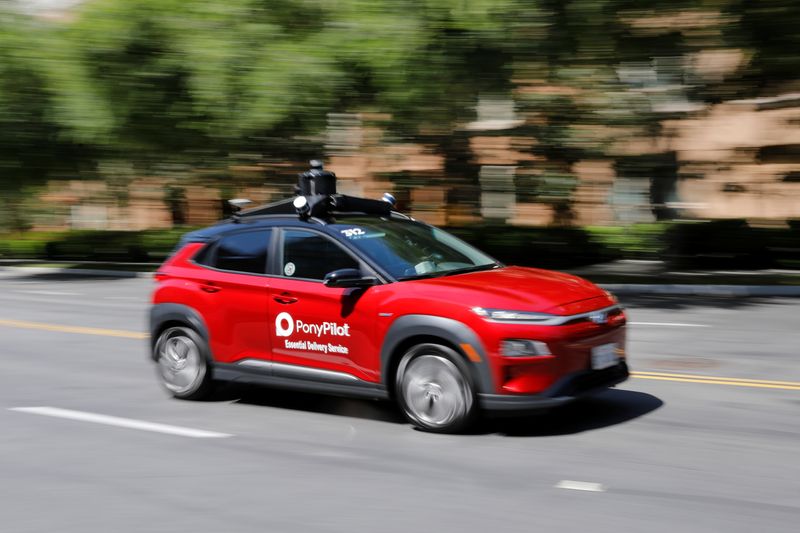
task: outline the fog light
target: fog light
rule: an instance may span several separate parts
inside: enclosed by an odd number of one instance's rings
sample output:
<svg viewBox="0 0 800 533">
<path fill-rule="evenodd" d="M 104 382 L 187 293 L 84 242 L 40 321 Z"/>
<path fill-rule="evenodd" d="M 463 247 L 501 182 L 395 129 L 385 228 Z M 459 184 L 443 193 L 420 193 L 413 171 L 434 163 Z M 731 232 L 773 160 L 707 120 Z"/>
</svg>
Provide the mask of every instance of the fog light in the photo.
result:
<svg viewBox="0 0 800 533">
<path fill-rule="evenodd" d="M 552 355 L 547 344 L 541 341 L 520 339 L 509 339 L 501 341 L 501 355 L 511 357 L 539 356 Z"/>
</svg>

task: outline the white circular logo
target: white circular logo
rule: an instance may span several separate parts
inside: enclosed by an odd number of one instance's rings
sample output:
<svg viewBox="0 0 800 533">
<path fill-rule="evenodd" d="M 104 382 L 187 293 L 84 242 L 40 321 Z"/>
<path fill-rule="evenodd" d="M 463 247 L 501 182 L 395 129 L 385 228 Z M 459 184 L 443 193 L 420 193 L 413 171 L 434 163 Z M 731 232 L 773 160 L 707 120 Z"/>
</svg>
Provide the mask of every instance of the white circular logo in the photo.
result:
<svg viewBox="0 0 800 533">
<path fill-rule="evenodd" d="M 294 321 L 291 315 L 287 312 L 282 312 L 277 315 L 275 320 L 276 334 L 279 337 L 288 337 L 293 333 L 294 329 Z"/>
<path fill-rule="evenodd" d="M 284 272 L 286 276 L 292 276 L 295 272 L 296 268 L 294 263 L 292 262 L 287 262 L 284 268 Z"/>
</svg>

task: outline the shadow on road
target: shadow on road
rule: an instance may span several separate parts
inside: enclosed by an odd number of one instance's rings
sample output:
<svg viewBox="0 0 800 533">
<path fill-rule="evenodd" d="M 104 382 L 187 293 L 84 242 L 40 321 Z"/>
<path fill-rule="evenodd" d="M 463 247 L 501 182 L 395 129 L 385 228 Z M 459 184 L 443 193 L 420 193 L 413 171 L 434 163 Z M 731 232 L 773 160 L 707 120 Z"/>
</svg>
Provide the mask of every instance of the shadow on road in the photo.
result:
<svg viewBox="0 0 800 533">
<path fill-rule="evenodd" d="M 574 434 L 624 423 L 645 415 L 661 407 L 663 403 L 659 398 L 646 393 L 616 389 L 612 389 L 562 407 L 531 415 L 484 419 L 468 434 L 475 435 L 497 434 L 512 437 L 532 437 Z M 211 401 L 231 401 L 244 404 L 303 411 L 379 421 L 397 424 L 406 424 L 405 419 L 392 402 L 350 399 L 246 385 L 230 384 L 221 388 Z"/>
<path fill-rule="evenodd" d="M 639 418 L 663 406 L 663 401 L 653 395 L 641 392 L 616 389 L 610 389 L 594 396 L 588 397 L 562 407 L 536 414 L 522 417 L 487 419 L 482 425 L 480 433 L 493 433 L 513 437 L 532 437 L 574 434 L 624 423 Z"/>
<path fill-rule="evenodd" d="M 399 424 L 405 423 L 405 419 L 392 402 L 384 401 L 364 400 L 344 398 L 258 386 L 229 383 L 222 385 L 210 401 L 231 401 L 245 404 L 342 416 L 380 421 Z"/>
</svg>

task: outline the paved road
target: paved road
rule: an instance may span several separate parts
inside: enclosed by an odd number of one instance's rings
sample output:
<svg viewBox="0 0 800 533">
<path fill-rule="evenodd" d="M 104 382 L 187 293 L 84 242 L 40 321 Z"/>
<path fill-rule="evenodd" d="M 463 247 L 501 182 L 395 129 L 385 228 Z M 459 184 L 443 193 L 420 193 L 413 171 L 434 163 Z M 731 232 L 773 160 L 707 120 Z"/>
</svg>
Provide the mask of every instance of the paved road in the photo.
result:
<svg viewBox="0 0 800 533">
<path fill-rule="evenodd" d="M 627 301 L 632 322 L 629 352 L 638 377 L 593 399 L 540 416 L 490 421 L 468 436 L 438 436 L 412 430 L 388 404 L 228 386 L 214 401 L 196 403 L 171 400 L 162 392 L 146 357 L 145 318 L 151 281 L 29 277 L 0 272 L 0 336 L 3 350 L 0 369 L 0 531 L 14 532 L 236 532 L 473 531 L 796 532 L 800 508 L 800 299 L 694 301 L 684 298 L 640 298 Z M 122 416 L 118 419 L 73 420 L 62 416 Z M 24 411 L 34 406 L 70 411 Z"/>
</svg>

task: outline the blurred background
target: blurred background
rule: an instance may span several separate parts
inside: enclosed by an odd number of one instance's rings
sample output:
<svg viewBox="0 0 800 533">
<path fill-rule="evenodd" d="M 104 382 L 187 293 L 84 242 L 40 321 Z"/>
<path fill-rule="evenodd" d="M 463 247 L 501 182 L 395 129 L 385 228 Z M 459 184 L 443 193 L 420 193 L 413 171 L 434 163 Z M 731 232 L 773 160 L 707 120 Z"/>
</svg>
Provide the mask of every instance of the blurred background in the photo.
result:
<svg viewBox="0 0 800 533">
<path fill-rule="evenodd" d="M 798 268 L 800 257 L 800 3 L 787 0 L 708 0 L 645 2 L 625 0 L 0 0 L 0 258 L 159 261 L 188 227 L 207 225 L 228 214 L 225 200 L 239 196 L 265 202 L 286 197 L 310 158 L 322 158 L 338 176 L 340 192 L 376 197 L 389 190 L 399 199 L 399 208 L 429 223 L 445 226 L 503 260 L 561 268 L 618 259 L 661 259 L 688 268 Z"/>
<path fill-rule="evenodd" d="M 797 533 L 800 520 L 800 351 L 800 0 L 0 0 L 0 468 L 0 530 L 11 532 L 285 532 L 290 533 L 551 531 Z M 207 402 L 167 401 L 147 360 L 151 275 L 183 233 L 230 215 L 226 199 L 245 197 L 259 203 L 286 198 L 310 159 L 320 159 L 339 176 L 339 192 L 376 198 L 391 191 L 403 212 L 446 228 L 507 263 L 570 270 L 617 294 L 626 308 L 632 379 L 619 387 L 559 410 L 482 422 L 471 435 L 447 436 L 413 432 L 393 405 L 236 385 Z"/>
</svg>

